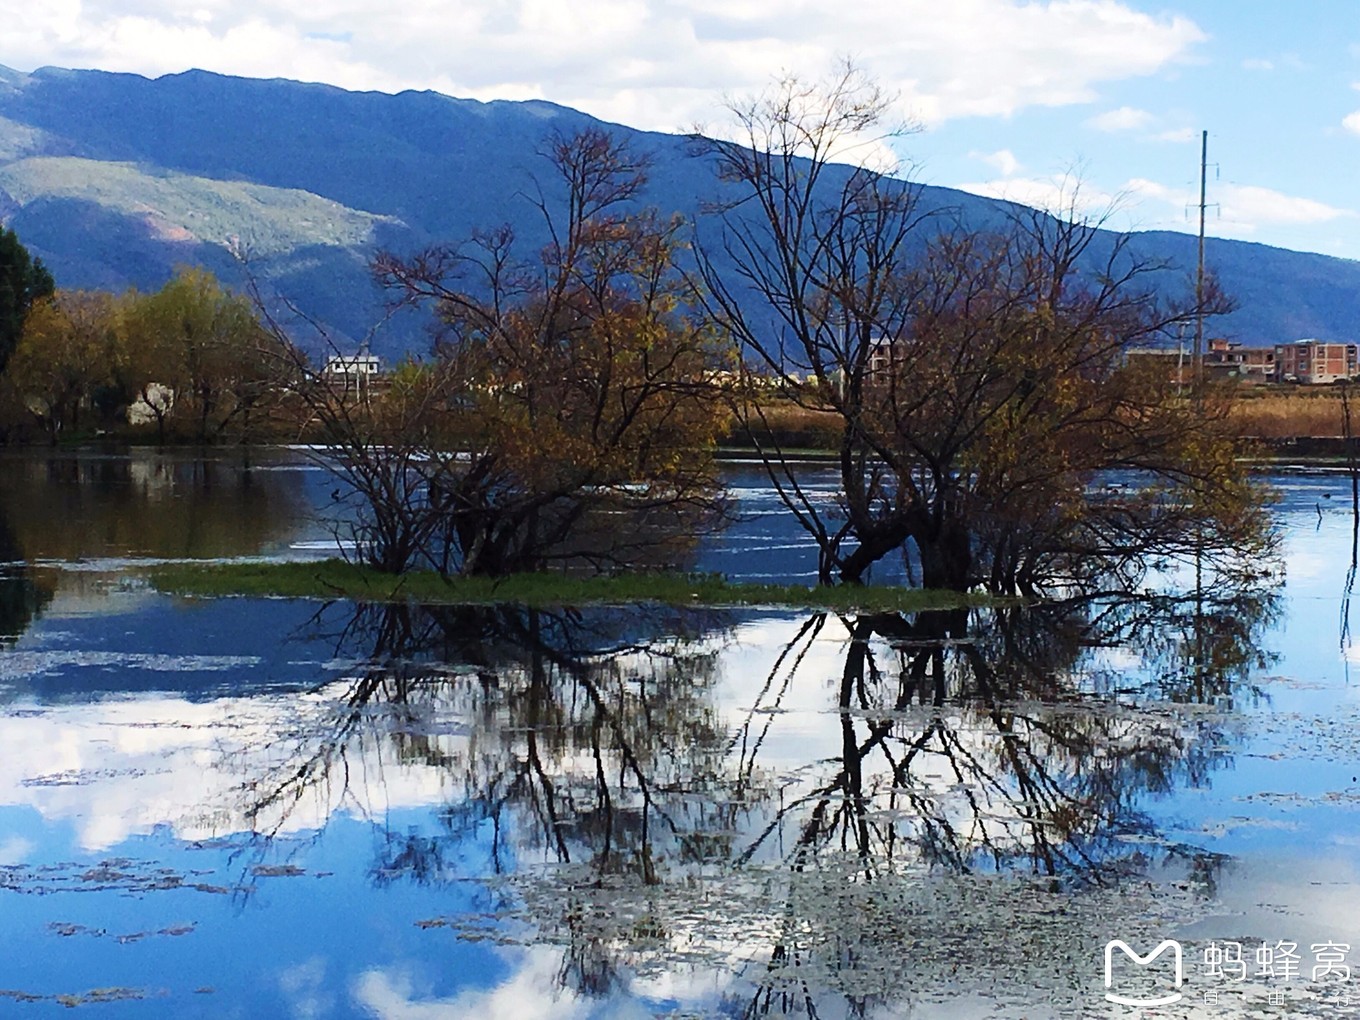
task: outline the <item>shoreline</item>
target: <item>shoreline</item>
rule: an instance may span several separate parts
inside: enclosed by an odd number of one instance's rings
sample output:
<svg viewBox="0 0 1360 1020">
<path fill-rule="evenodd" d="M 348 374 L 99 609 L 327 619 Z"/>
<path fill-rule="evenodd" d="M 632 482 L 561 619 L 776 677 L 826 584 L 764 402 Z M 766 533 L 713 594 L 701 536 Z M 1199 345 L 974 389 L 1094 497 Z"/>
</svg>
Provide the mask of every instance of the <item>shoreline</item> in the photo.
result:
<svg viewBox="0 0 1360 1020">
<path fill-rule="evenodd" d="M 1360 463 L 1360 436 L 1350 441 L 1340 436 L 1301 436 L 1284 438 L 1243 437 L 1242 442 L 1256 449 L 1238 459 L 1266 470 L 1313 469 L 1327 468 L 1345 470 L 1349 462 L 1348 445 L 1353 445 L 1355 460 Z M 156 443 L 111 436 L 107 437 L 87 437 L 57 444 L 23 443 L 0 444 L 0 456 L 43 452 L 60 455 L 88 451 L 111 453 L 131 451 L 159 451 L 167 453 L 195 452 L 207 456 L 257 451 L 298 449 L 301 444 L 290 442 L 268 442 L 204 444 L 189 442 Z M 787 462 L 832 465 L 839 463 L 839 453 L 833 449 L 794 442 L 782 449 Z M 761 454 L 754 445 L 723 444 L 714 453 L 715 461 L 724 464 L 761 464 Z"/>
</svg>

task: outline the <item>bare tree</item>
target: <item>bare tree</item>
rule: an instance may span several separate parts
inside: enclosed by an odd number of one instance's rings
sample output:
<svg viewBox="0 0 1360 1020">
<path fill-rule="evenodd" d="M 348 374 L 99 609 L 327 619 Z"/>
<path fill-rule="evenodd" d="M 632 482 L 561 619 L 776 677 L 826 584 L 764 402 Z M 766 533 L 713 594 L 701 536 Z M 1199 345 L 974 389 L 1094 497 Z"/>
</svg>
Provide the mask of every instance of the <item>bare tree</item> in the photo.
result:
<svg viewBox="0 0 1360 1020">
<path fill-rule="evenodd" d="M 761 96 L 729 106 L 736 122 L 735 140 L 696 138 L 696 151 L 715 160 L 728 197 L 717 209 L 721 225 L 715 238 L 701 238 L 695 251 L 710 311 L 766 375 L 774 374 L 776 395 L 810 411 L 833 412 L 840 423 L 838 457 L 843 495 L 837 512 L 829 513 L 803 490 L 794 467 L 777 442 L 763 450 L 770 477 L 787 506 L 818 542 L 820 581 L 859 581 L 868 565 L 900 546 L 909 535 L 905 506 L 863 432 L 872 366 L 884 339 L 902 334 L 908 325 L 910 294 L 904 287 L 913 258 L 910 242 L 920 223 L 917 188 L 881 170 L 841 165 L 838 161 L 878 150 L 901 130 L 885 128 L 891 97 L 849 62 L 827 81 L 811 83 L 795 76 L 783 78 Z M 765 422 L 760 397 L 739 403 L 741 421 L 755 434 Z"/>
<path fill-rule="evenodd" d="M 728 188 L 717 237 L 699 244 L 699 264 L 713 315 L 776 380 L 778 395 L 837 421 L 841 498 L 830 512 L 805 492 L 790 461 L 778 447 L 764 451 L 767 468 L 787 506 L 818 542 L 820 581 L 860 582 L 873 563 L 898 550 L 913 554 L 927 587 L 1028 592 L 1131 583 L 1159 556 L 1209 552 L 1225 563 L 1254 556 L 1270 547 L 1259 494 L 1238 462 L 1224 396 L 1200 384 L 1185 398 L 1164 380 L 1125 365 L 1127 347 L 1162 342 L 1187 323 L 1226 306 L 1212 286 L 1199 299 L 1167 300 L 1168 266 L 1139 256 L 1129 240 L 1084 219 L 1074 204 L 1054 215 L 1016 207 L 999 227 L 922 213 L 916 188 L 884 173 L 833 163 L 874 133 L 889 109 L 888 97 L 850 65 L 827 83 L 784 79 L 765 95 L 735 108 L 740 141 L 700 141 Z M 1124 469 L 1137 475 L 1117 490 L 1101 483 L 1102 474 Z M 747 425 L 760 423 L 763 398 L 758 395 L 743 408 Z"/>
<path fill-rule="evenodd" d="M 1209 555 L 1223 569 L 1268 551 L 1271 542 L 1259 491 L 1238 459 L 1238 445 L 1227 416 L 1231 392 L 1199 384 L 1187 398 L 1165 372 L 1127 362 L 1128 347 L 1160 343 L 1195 316 L 1226 307 L 1212 287 L 1205 292 L 1205 305 L 1165 297 L 1167 265 L 1138 256 L 1127 237 L 1105 233 L 1070 210 L 1064 217 L 1031 210 L 1016 212 L 1004 230 L 948 232 L 933 237 L 911 275 L 912 306 L 907 329 L 892 339 L 862 434 L 892 475 L 927 586 L 961 588 L 981 583 L 994 590 L 1027 592 L 1136 584 L 1149 563 L 1166 556 Z"/>
</svg>

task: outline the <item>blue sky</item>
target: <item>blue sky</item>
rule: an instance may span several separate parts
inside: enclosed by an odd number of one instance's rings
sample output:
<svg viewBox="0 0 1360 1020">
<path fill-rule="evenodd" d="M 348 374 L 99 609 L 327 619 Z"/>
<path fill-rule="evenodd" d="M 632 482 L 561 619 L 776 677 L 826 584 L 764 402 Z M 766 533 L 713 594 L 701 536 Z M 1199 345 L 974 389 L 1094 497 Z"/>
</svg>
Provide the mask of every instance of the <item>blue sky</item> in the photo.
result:
<svg viewBox="0 0 1360 1020">
<path fill-rule="evenodd" d="M 783 71 L 816 76 L 848 54 L 898 95 L 897 115 L 921 127 L 897 145 L 918 180 L 1049 205 L 1068 201 L 1073 173 L 1081 177 L 1079 205 L 1090 216 L 1109 214 L 1118 227 L 1195 230 L 1200 130 L 1210 131 L 1210 233 L 1360 259 L 1360 197 L 1354 184 L 1360 161 L 1360 3 L 1355 0 L 861 0 L 852 5 L 805 0 L 427 0 L 381 6 L 357 0 L 103 0 L 0 0 L 0 63 L 22 70 L 51 65 L 162 74 L 196 67 L 236 74 L 327 82 L 357 89 L 425 88 L 472 98 L 545 98 L 636 127 L 681 131 L 700 123 L 721 131 L 722 96 L 749 94 Z"/>
<path fill-rule="evenodd" d="M 1040 197 L 1073 166 L 1084 176 L 1095 210 L 1105 196 L 1121 196 L 1121 225 L 1194 230 L 1197 195 L 1200 130 L 1209 130 L 1209 233 L 1360 258 L 1360 201 L 1356 172 L 1360 167 L 1360 115 L 1346 122 L 1360 107 L 1360 4 L 1338 0 L 1302 0 L 1294 4 L 1251 0 L 1199 0 L 1166 6 L 1144 2 L 1125 6 L 1164 16 L 1169 12 L 1188 18 L 1203 33 L 1151 73 L 1130 75 L 1094 85 L 1095 99 L 1064 105 L 1023 107 L 1008 117 L 952 119 L 913 141 L 926 160 L 919 174 L 931 183 L 968 184 L 971 190 Z"/>
</svg>

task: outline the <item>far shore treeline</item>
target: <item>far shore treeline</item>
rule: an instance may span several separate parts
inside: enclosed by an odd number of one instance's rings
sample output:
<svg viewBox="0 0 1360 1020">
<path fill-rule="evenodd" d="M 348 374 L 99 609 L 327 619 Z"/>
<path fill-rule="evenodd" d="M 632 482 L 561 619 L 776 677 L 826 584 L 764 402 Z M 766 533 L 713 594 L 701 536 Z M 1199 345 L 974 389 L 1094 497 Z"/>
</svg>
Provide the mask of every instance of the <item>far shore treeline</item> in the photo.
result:
<svg viewBox="0 0 1360 1020">
<path fill-rule="evenodd" d="M 281 398 L 274 365 L 278 352 L 247 298 L 226 291 L 207 270 L 184 267 L 156 293 L 81 291 L 48 288 L 33 294 L 0 377 L 0 440 L 7 442 L 81 440 L 104 434 L 133 439 L 142 436 L 204 443 L 281 439 L 280 422 L 268 420 Z"/>
<path fill-rule="evenodd" d="M 370 569 L 490 578 L 548 570 L 605 573 L 684 567 L 698 539 L 729 522 L 734 511 L 715 464 L 723 443 L 756 450 L 783 505 L 813 540 L 821 584 L 859 584 L 877 561 L 900 557 L 912 582 L 930 588 L 1033 595 L 1127 588 L 1155 564 L 1193 556 L 1200 571 L 1256 570 L 1272 546 L 1262 492 L 1243 463 L 1244 408 L 1265 406 L 1217 382 L 1179 380 L 1123 356 L 1130 346 L 1161 343 L 1232 306 L 1211 282 L 1199 293 L 1167 294 L 1162 271 L 1078 218 L 1017 209 L 1009 222 L 978 230 L 917 210 L 915 189 L 891 172 L 836 166 L 847 140 L 871 136 L 888 104 L 876 84 L 849 65 L 819 84 L 790 78 L 731 108 L 735 141 L 694 140 L 734 198 L 704 236 L 667 211 L 641 207 L 650 161 L 598 126 L 547 138 L 534 206 L 552 242 L 532 252 L 496 225 L 420 252 L 376 252 L 371 270 L 393 304 L 425 312 L 432 340 L 428 355 L 370 374 L 347 349 L 348 372 L 315 364 L 263 301 L 226 291 L 207 271 L 186 266 L 155 293 L 64 291 L 8 231 L 0 235 L 0 440 L 62 442 L 98 434 L 205 443 L 306 440 L 338 479 L 335 521 Z M 804 488 L 804 447 L 823 450 L 839 480 L 833 499 Z"/>
</svg>

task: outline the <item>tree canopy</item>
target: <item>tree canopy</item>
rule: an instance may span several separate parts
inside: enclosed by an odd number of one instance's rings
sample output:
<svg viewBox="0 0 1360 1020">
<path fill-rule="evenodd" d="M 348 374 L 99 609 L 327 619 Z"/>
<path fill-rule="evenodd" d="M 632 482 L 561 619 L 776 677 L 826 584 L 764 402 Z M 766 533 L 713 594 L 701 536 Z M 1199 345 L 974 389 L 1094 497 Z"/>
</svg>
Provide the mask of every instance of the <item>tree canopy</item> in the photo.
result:
<svg viewBox="0 0 1360 1020">
<path fill-rule="evenodd" d="M 571 135 L 551 135 L 543 154 L 549 171 L 533 199 L 551 242 L 528 256 L 508 226 L 479 231 L 461 243 L 437 246 L 408 257 L 382 252 L 373 263 L 376 275 L 398 302 L 427 308 L 434 320 L 431 358 L 399 368 L 386 391 L 357 402 L 304 372 L 295 375 L 336 453 L 332 461 L 360 501 L 358 544 L 369 563 L 393 571 L 421 561 L 443 572 L 496 575 L 566 565 L 600 570 L 681 563 L 699 535 L 724 521 L 725 502 L 712 456 L 727 419 L 712 375 L 730 359 L 727 342 L 693 306 L 689 287 L 677 264 L 686 230 L 682 222 L 636 206 L 647 177 L 648 160 L 596 127 Z"/>
<path fill-rule="evenodd" d="M 40 258 L 33 258 L 12 230 L 0 226 L 0 370 L 3 370 L 9 358 L 18 344 L 26 318 L 35 301 L 51 295 L 55 288 L 53 277 Z"/>
<path fill-rule="evenodd" d="M 30 311 L 18 345 L 7 367 L 6 377 L 54 442 L 62 430 L 77 427 L 87 397 L 112 377 L 117 345 L 118 302 L 114 295 L 105 292 L 61 291 L 37 301 Z"/>
<path fill-rule="evenodd" d="M 250 436 L 253 411 L 273 406 L 279 351 L 272 337 L 259 324 L 250 301 L 223 288 L 211 274 L 199 268 L 184 268 L 161 289 L 153 293 L 56 290 L 33 301 L 11 358 L 0 376 L 0 435 L 35 420 L 52 441 L 83 427 L 115 428 L 127 424 L 130 407 L 143 419 L 155 418 L 161 439 L 169 426 L 204 443 L 228 435 Z"/>
<path fill-rule="evenodd" d="M 155 396 L 154 387 L 168 387 L 173 391 L 177 417 L 192 423 L 195 436 L 201 443 L 214 439 L 232 424 L 248 416 L 272 388 L 276 357 L 273 340 L 259 323 L 249 298 L 224 289 L 211 273 L 200 268 L 182 267 L 165 286 L 153 294 L 133 296 L 126 311 L 123 374 L 131 390 L 138 395 L 163 430 L 169 407 Z"/>
</svg>

